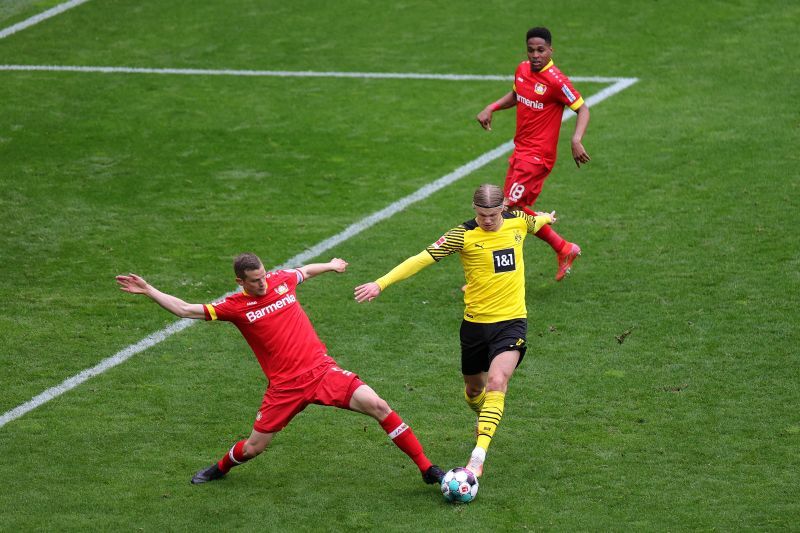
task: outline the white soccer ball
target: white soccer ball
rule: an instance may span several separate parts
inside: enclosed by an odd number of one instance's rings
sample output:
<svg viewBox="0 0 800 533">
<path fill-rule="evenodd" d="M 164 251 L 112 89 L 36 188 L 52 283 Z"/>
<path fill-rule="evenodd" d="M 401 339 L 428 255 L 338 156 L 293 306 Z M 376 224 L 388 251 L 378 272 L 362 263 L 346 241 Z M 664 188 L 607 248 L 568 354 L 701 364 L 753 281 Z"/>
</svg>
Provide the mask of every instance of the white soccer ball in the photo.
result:
<svg viewBox="0 0 800 533">
<path fill-rule="evenodd" d="M 448 502 L 457 503 L 469 503 L 476 497 L 479 486 L 478 480 L 470 470 L 462 467 L 456 467 L 446 473 L 442 480 L 441 486 L 441 490 L 444 497 Z"/>
</svg>

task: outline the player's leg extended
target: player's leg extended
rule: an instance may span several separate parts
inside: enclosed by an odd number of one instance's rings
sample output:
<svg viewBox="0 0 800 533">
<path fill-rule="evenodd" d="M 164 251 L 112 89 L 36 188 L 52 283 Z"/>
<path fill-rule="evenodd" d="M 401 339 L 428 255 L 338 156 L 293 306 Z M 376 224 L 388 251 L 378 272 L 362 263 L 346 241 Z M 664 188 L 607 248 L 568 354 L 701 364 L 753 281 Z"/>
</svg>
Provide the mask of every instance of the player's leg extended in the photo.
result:
<svg viewBox="0 0 800 533">
<path fill-rule="evenodd" d="M 233 445 L 230 449 L 219 461 L 196 473 L 190 482 L 197 484 L 206 482 L 221 478 L 234 467 L 244 463 L 260 454 L 267 448 L 275 433 L 263 433 L 254 429 L 248 439 L 239 441 Z"/>
<path fill-rule="evenodd" d="M 503 416 L 505 395 L 510 378 L 520 359 L 520 351 L 512 350 L 500 353 L 493 358 L 489 370 L 485 401 L 478 418 L 478 433 L 476 445 L 472 453 L 467 468 L 471 470 L 478 476 L 482 475 L 483 465 L 489 445 Z"/>
<path fill-rule="evenodd" d="M 262 453 L 269 445 L 274 435 L 286 426 L 296 414 L 300 412 L 309 404 L 302 394 L 297 394 L 291 391 L 282 391 L 268 388 L 265 392 L 260 409 L 257 414 L 251 434 L 248 439 L 237 442 L 231 448 L 219 461 L 200 471 L 190 481 L 195 484 L 202 483 L 223 477 L 230 469 L 243 463 Z"/>
<path fill-rule="evenodd" d="M 367 385 L 362 383 L 352 394 L 349 406 L 351 410 L 368 415 L 376 419 L 395 445 L 413 460 L 418 467 L 426 484 L 440 482 L 444 472 L 427 458 L 422 446 L 411 429 L 402 419 L 374 390 Z"/>
</svg>

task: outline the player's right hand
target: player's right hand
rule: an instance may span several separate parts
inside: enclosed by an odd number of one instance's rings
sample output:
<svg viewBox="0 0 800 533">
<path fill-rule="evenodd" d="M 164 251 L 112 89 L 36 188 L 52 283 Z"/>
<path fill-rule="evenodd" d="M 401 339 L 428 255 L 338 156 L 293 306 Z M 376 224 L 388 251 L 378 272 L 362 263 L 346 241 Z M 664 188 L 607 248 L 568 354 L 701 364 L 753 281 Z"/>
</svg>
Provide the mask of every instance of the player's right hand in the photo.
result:
<svg viewBox="0 0 800 533">
<path fill-rule="evenodd" d="M 492 110 L 488 107 L 482 111 L 478 114 L 476 118 L 479 123 L 485 130 L 490 131 L 492 130 L 491 126 L 492 116 Z"/>
<path fill-rule="evenodd" d="M 143 294 L 147 291 L 148 283 L 142 278 L 135 274 L 131 273 L 128 275 L 122 275 L 116 276 L 116 280 L 119 285 L 121 290 L 134 294 Z"/>
<path fill-rule="evenodd" d="M 354 295 L 355 299 L 358 303 L 362 303 L 366 301 L 370 301 L 377 297 L 381 292 L 380 286 L 375 281 L 357 286 L 354 290 Z"/>
</svg>

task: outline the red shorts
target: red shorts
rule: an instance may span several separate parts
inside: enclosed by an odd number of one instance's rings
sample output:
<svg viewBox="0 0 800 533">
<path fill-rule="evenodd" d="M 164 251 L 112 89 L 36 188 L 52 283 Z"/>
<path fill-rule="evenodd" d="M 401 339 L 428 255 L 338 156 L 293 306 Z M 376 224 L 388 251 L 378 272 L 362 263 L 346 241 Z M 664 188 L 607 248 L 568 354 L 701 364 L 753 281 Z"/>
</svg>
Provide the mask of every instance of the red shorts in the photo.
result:
<svg viewBox="0 0 800 533">
<path fill-rule="evenodd" d="M 540 163 L 532 163 L 515 158 L 510 159 L 510 161 L 504 187 L 504 196 L 509 199 L 509 206 L 533 206 L 542 189 L 543 183 L 549 174 L 551 169 Z"/>
<path fill-rule="evenodd" d="M 286 383 L 282 383 L 279 388 L 268 387 L 253 426 L 255 430 L 264 433 L 273 433 L 281 430 L 300 412 L 311 403 L 348 409 L 350 400 L 355 390 L 363 384 L 357 374 L 340 368 L 334 364 L 327 362 L 326 363 L 293 379 Z"/>
</svg>

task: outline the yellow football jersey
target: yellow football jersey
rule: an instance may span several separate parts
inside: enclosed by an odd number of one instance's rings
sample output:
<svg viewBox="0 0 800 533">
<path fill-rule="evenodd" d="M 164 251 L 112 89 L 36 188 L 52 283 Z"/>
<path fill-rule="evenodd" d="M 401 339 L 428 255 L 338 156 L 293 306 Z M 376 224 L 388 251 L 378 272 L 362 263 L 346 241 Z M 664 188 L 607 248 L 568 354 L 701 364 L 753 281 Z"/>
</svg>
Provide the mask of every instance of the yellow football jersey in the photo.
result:
<svg viewBox="0 0 800 533">
<path fill-rule="evenodd" d="M 503 224 L 498 231 L 486 231 L 480 228 L 474 218 L 450 230 L 426 249 L 436 262 L 447 256 L 459 252 L 466 280 L 465 305 L 464 319 L 475 323 L 490 323 L 526 317 L 523 244 L 527 234 L 536 232 L 536 218 L 521 212 L 503 212 Z"/>
</svg>

